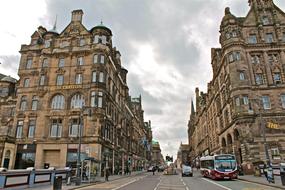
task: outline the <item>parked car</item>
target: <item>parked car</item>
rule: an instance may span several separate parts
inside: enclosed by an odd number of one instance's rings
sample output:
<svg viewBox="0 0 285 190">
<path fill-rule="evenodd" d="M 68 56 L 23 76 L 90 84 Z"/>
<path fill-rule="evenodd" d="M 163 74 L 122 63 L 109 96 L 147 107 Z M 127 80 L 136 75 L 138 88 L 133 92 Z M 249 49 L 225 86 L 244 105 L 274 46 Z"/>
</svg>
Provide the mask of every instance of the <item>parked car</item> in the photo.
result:
<svg viewBox="0 0 285 190">
<path fill-rule="evenodd" d="M 147 171 L 150 172 L 152 172 L 154 168 L 154 166 L 150 166 Z"/>
<path fill-rule="evenodd" d="M 158 168 L 158 172 L 163 172 L 165 169 L 165 167 L 163 166 L 159 166 Z"/>
<path fill-rule="evenodd" d="M 193 177 L 193 171 L 191 167 L 186 165 L 182 165 L 182 177 L 187 176 Z"/>
</svg>

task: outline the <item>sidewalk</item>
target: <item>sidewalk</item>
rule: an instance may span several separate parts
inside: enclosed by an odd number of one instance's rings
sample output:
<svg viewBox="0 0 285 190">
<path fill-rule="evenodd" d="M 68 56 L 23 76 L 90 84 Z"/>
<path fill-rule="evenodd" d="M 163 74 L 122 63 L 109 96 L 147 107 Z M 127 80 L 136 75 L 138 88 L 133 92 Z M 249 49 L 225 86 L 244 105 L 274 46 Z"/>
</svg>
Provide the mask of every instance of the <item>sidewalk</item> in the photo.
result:
<svg viewBox="0 0 285 190">
<path fill-rule="evenodd" d="M 79 186 L 75 186 L 75 184 L 73 183 L 70 185 L 66 185 L 65 181 L 62 186 L 62 190 L 71 190 L 76 189 L 82 187 L 90 186 L 95 184 L 98 183 L 103 183 L 105 182 L 105 178 L 103 177 L 97 177 L 95 182 L 91 183 L 83 183 Z M 145 172 L 147 171 L 135 171 L 137 172 L 132 172 L 131 175 L 115 175 L 109 176 L 109 181 L 112 181 L 127 177 L 132 176 L 134 176 Z M 39 186 L 31 188 L 27 188 L 27 189 L 34 190 L 52 190 L 53 188 L 53 186 L 51 185 L 47 185 L 43 186 Z"/>
<path fill-rule="evenodd" d="M 285 186 L 282 186 L 281 180 L 280 176 L 274 176 L 275 180 L 275 183 L 268 183 L 268 182 L 265 177 L 265 176 L 258 177 L 253 175 L 245 175 L 243 176 L 238 176 L 238 178 L 239 180 L 246 181 L 259 184 L 266 185 L 271 187 L 275 187 L 278 188 L 283 189 L 285 190 Z"/>
</svg>

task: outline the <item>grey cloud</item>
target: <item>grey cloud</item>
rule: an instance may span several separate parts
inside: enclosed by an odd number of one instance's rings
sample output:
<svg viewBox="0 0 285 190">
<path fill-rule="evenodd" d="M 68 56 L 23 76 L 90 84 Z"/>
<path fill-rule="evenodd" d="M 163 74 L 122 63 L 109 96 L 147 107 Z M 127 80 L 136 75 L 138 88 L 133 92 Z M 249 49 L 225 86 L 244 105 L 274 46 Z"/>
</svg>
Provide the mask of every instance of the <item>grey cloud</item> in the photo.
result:
<svg viewBox="0 0 285 190">
<path fill-rule="evenodd" d="M 1 61 L 0 68 L 0 73 L 2 73 L 6 75 L 10 75 L 15 78 L 18 78 L 17 73 L 17 71 L 19 63 L 20 57 L 17 55 L 0 55 L 0 63 Z M 4 72 L 1 71 L 3 70 Z"/>
</svg>

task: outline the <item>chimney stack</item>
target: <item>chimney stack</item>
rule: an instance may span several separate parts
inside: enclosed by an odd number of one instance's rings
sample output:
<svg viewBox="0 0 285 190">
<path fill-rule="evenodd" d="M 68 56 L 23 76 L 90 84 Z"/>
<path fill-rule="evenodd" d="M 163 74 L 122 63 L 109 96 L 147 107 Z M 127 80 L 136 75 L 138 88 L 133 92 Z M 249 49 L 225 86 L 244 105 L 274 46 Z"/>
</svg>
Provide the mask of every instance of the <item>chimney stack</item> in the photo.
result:
<svg viewBox="0 0 285 190">
<path fill-rule="evenodd" d="M 72 12 L 72 16 L 71 21 L 74 22 L 80 22 L 81 24 L 82 20 L 83 12 L 80 8 L 80 10 L 73 10 Z"/>
</svg>

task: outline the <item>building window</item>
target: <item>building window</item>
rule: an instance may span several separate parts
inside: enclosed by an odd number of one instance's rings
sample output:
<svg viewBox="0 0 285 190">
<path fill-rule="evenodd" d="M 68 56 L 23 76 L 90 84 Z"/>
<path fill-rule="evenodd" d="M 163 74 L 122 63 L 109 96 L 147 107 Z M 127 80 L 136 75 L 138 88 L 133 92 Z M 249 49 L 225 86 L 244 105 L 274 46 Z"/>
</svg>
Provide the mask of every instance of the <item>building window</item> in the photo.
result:
<svg viewBox="0 0 285 190">
<path fill-rule="evenodd" d="M 35 133 L 36 121 L 34 120 L 30 120 L 29 123 L 29 124 L 28 138 L 33 138 Z"/>
<path fill-rule="evenodd" d="M 104 44 L 108 43 L 107 42 L 107 37 L 103 35 L 102 36 L 96 35 L 94 37 L 94 41 L 93 42 L 97 44 L 99 43 Z"/>
<path fill-rule="evenodd" d="M 44 58 L 42 64 L 42 68 L 44 68 L 48 67 L 48 59 L 46 58 Z"/>
<path fill-rule="evenodd" d="M 50 134 L 51 137 L 61 137 L 62 125 L 62 119 L 54 119 L 53 118 L 52 123 Z"/>
<path fill-rule="evenodd" d="M 75 79 L 75 84 L 82 84 L 82 74 L 76 74 Z"/>
<path fill-rule="evenodd" d="M 270 100 L 269 96 L 262 96 L 262 101 L 264 110 L 265 109 L 270 109 L 271 107 Z"/>
<path fill-rule="evenodd" d="M 281 74 L 279 73 L 275 73 L 274 72 L 273 77 L 275 84 L 280 84 L 281 82 Z"/>
<path fill-rule="evenodd" d="M 77 94 L 73 96 L 71 100 L 71 109 L 82 108 L 85 104 L 84 96 L 80 94 Z"/>
<path fill-rule="evenodd" d="M 69 128 L 69 136 L 73 137 L 77 137 L 79 133 L 79 125 L 80 127 L 79 119 L 72 119 L 72 122 Z"/>
<path fill-rule="evenodd" d="M 262 19 L 263 26 L 264 25 L 269 25 L 270 24 L 269 19 L 267 16 L 263 16 Z"/>
<path fill-rule="evenodd" d="M 41 75 L 40 78 L 39 85 L 41 86 L 45 85 L 45 75 Z"/>
<path fill-rule="evenodd" d="M 56 82 L 57 87 L 58 86 L 63 85 L 64 81 L 64 76 L 62 75 L 57 75 Z"/>
<path fill-rule="evenodd" d="M 233 52 L 229 54 L 229 62 L 232 62 L 241 60 L 240 52 Z"/>
<path fill-rule="evenodd" d="M 21 99 L 20 105 L 20 109 L 21 111 L 25 111 L 27 106 L 27 96 L 22 96 Z"/>
<path fill-rule="evenodd" d="M 249 96 L 242 96 L 242 104 L 244 105 L 248 105 L 249 104 L 248 97 Z"/>
<path fill-rule="evenodd" d="M 285 108 L 285 94 L 283 94 L 282 93 L 281 98 L 282 107 Z"/>
<path fill-rule="evenodd" d="M 239 73 L 239 77 L 241 81 L 245 80 L 245 75 L 244 71 L 240 71 Z"/>
<path fill-rule="evenodd" d="M 257 85 L 262 85 L 264 83 L 263 78 L 263 74 L 256 74 L 255 76 L 255 80 Z"/>
<path fill-rule="evenodd" d="M 93 63 L 99 63 L 104 64 L 105 63 L 105 59 L 104 55 L 100 54 L 95 54 L 93 59 Z"/>
<path fill-rule="evenodd" d="M 93 90 L 91 93 L 91 99 L 90 97 L 91 101 L 91 107 L 97 107 L 96 94 L 95 90 L 94 92 Z"/>
<path fill-rule="evenodd" d="M 271 148 L 271 153 L 273 160 L 274 158 L 274 156 L 280 156 L 280 153 L 278 148 Z"/>
<path fill-rule="evenodd" d="M 266 43 L 272 43 L 274 41 L 273 38 L 273 34 L 271 33 L 267 33 L 266 36 Z"/>
<path fill-rule="evenodd" d="M 236 106 L 240 106 L 240 99 L 241 98 L 237 97 L 236 96 L 235 101 Z"/>
<path fill-rule="evenodd" d="M 99 82 L 102 82 L 103 84 L 104 80 L 104 74 L 105 73 L 101 72 L 99 74 Z"/>
<path fill-rule="evenodd" d="M 51 108 L 55 110 L 59 110 L 64 109 L 65 99 L 63 95 L 57 95 L 53 97 L 52 101 Z"/>
<path fill-rule="evenodd" d="M 84 60 L 83 57 L 78 57 L 77 60 L 77 65 L 83 65 L 84 64 Z"/>
<path fill-rule="evenodd" d="M 250 36 L 249 34 L 248 43 L 251 44 L 256 44 L 257 42 L 257 38 L 255 34 L 251 34 Z"/>
<path fill-rule="evenodd" d="M 285 42 L 285 32 L 283 32 L 282 38 L 282 42 Z"/>
<path fill-rule="evenodd" d="M 30 80 L 31 79 L 27 78 L 25 79 L 24 80 L 24 87 L 29 87 L 29 84 Z"/>
<path fill-rule="evenodd" d="M 23 130 L 23 121 L 18 121 L 17 125 L 16 138 L 22 138 Z"/>
<path fill-rule="evenodd" d="M 251 58 L 251 63 L 255 64 L 259 64 L 260 62 L 260 56 L 258 55 L 252 55 Z"/>
<path fill-rule="evenodd" d="M 59 60 L 58 67 L 60 68 L 64 67 L 65 63 L 65 62 L 64 58 L 60 58 Z"/>
<path fill-rule="evenodd" d="M 26 64 L 26 69 L 31 69 L 32 67 L 32 58 L 28 58 Z"/>
<path fill-rule="evenodd" d="M 92 81 L 93 83 L 96 82 L 96 71 L 93 71 L 92 74 Z"/>
<path fill-rule="evenodd" d="M 45 40 L 45 48 L 49 48 L 51 45 L 51 40 L 49 39 L 50 40 Z"/>
<path fill-rule="evenodd" d="M 33 96 L 32 101 L 32 110 L 34 111 L 38 109 L 38 97 L 37 96 Z"/>
<path fill-rule="evenodd" d="M 79 46 L 84 46 L 85 44 L 85 39 L 83 38 L 82 37 L 79 41 Z"/>
<path fill-rule="evenodd" d="M 98 95 L 98 107 L 101 108 L 103 107 L 103 92 L 99 92 Z"/>
</svg>

